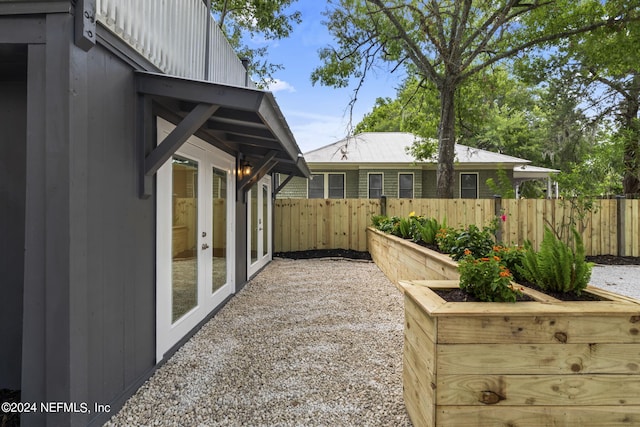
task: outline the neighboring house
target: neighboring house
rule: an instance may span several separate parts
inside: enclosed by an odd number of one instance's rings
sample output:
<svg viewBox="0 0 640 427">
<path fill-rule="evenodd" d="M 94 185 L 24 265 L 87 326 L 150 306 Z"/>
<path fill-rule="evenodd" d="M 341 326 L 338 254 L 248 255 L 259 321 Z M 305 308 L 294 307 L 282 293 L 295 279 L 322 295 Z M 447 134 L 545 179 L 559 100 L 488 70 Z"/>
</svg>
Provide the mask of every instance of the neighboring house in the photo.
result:
<svg viewBox="0 0 640 427">
<path fill-rule="evenodd" d="M 309 152 L 304 155 L 312 174 L 311 179 L 292 178 L 278 194 L 278 198 L 378 198 L 382 195 L 393 198 L 434 198 L 436 194 L 436 176 L 437 162 L 417 162 L 406 150 L 417 138 L 414 134 L 395 132 L 371 132 L 359 134 Z M 522 181 L 543 179 L 547 181 L 549 198 L 557 190 L 552 184 L 551 176 L 558 170 L 529 166 L 530 161 L 523 159 L 456 144 L 455 151 L 454 198 L 492 198 L 495 192 L 485 183 L 489 177 L 497 181 L 498 170 L 503 169 L 517 191 Z"/>
<path fill-rule="evenodd" d="M 272 173 L 309 177 L 309 171 L 273 95 L 253 88 L 246 71 L 209 14 L 203 0 L 135 0 L 0 1 L 0 290 L 0 389 L 21 390 L 22 400 L 38 407 L 21 415 L 22 426 L 66 426 L 103 425 L 158 367 L 259 270 L 271 259 Z M 47 412 L 40 404 L 54 403 Z"/>
</svg>

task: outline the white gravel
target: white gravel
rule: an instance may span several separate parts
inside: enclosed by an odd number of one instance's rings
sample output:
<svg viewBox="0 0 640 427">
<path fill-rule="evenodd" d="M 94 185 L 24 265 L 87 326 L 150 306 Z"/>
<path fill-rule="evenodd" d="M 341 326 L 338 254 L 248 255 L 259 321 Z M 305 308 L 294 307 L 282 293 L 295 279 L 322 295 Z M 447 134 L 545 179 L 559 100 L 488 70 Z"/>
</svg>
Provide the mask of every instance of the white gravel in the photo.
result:
<svg viewBox="0 0 640 427">
<path fill-rule="evenodd" d="M 261 272 L 141 387 L 138 391 L 106 425 L 115 426 L 410 426 L 402 396 L 403 304 L 402 295 L 372 262 L 328 259 L 298 260 L 276 259 Z"/>
<path fill-rule="evenodd" d="M 603 265 L 597 264 L 593 266 L 590 284 L 592 285 L 616 293 L 640 299 L 640 265 Z"/>
</svg>

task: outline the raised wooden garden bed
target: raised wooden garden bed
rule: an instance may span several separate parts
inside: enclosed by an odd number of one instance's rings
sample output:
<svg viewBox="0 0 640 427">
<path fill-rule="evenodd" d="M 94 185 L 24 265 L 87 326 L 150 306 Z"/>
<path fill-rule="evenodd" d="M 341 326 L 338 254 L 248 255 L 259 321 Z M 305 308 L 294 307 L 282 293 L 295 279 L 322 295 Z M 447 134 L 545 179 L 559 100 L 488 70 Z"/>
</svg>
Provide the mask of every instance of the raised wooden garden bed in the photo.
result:
<svg viewBox="0 0 640 427">
<path fill-rule="evenodd" d="M 367 233 L 368 250 L 374 262 L 394 284 L 399 285 L 399 280 L 426 279 L 459 279 L 459 275 L 456 262 L 446 255 L 398 237 L 384 233 L 369 226 Z"/>
<path fill-rule="evenodd" d="M 560 426 L 623 426 L 640 425 L 640 301 L 590 287 L 586 291 L 599 295 L 602 300 L 564 302 L 524 288 L 535 301 L 510 303 L 447 302 L 433 290 L 458 287 L 458 280 L 435 280 L 430 268 L 423 271 L 423 280 L 416 278 L 415 270 L 393 265 L 391 260 L 402 263 L 407 254 L 419 249 L 403 247 L 417 245 L 389 236 L 389 243 L 382 242 L 384 234 L 369 231 L 369 248 L 375 261 L 390 279 L 396 281 L 405 293 L 404 396 L 406 407 L 414 426 L 515 426 L 519 427 Z M 397 274 L 412 274 L 410 280 L 394 279 L 387 271 Z"/>
</svg>

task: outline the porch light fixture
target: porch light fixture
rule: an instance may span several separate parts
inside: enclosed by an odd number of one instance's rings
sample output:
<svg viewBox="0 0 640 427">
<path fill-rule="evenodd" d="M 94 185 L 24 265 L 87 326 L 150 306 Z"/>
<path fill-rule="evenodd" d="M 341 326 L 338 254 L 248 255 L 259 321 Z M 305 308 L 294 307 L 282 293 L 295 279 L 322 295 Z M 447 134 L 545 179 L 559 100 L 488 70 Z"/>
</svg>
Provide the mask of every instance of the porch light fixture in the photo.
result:
<svg viewBox="0 0 640 427">
<path fill-rule="evenodd" d="M 238 170 L 238 175 L 240 179 L 246 178 L 247 177 L 251 175 L 252 170 L 252 166 L 249 162 L 245 161 L 246 162 L 242 162 Z"/>
</svg>

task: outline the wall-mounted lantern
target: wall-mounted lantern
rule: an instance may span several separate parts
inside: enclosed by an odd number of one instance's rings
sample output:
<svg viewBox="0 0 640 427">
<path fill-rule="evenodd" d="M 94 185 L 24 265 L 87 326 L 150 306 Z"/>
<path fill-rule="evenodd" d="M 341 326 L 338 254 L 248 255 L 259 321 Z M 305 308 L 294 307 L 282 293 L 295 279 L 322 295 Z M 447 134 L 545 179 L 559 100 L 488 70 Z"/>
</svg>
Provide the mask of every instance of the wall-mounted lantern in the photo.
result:
<svg viewBox="0 0 640 427">
<path fill-rule="evenodd" d="M 240 163 L 237 173 L 238 174 L 238 178 L 241 179 L 245 178 L 251 175 L 252 170 L 252 166 L 248 161 L 244 161 Z"/>
</svg>

